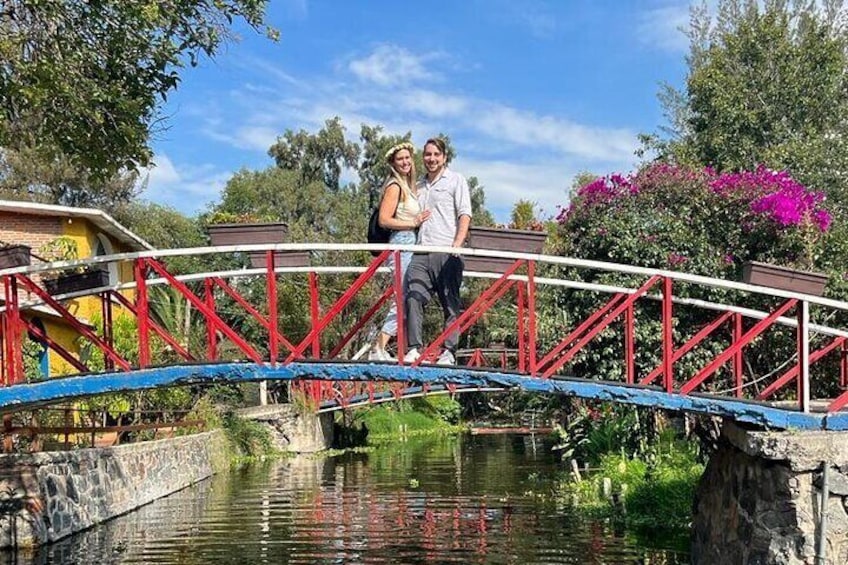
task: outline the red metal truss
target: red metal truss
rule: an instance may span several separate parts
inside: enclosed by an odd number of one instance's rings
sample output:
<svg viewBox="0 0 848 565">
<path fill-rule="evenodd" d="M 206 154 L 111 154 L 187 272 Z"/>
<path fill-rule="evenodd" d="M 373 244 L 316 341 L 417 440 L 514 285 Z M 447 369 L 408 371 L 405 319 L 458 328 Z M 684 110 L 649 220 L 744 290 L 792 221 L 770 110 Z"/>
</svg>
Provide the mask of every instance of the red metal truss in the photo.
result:
<svg viewBox="0 0 848 565">
<path fill-rule="evenodd" d="M 75 357 L 69 351 L 49 337 L 41 328 L 25 319 L 22 320 L 28 331 L 40 342 L 47 346 L 80 372 L 83 373 L 89 372 L 89 368 Z"/>
<path fill-rule="evenodd" d="M 144 261 L 136 260 L 133 264 L 133 271 L 136 284 L 136 291 L 135 295 L 136 305 L 136 315 L 139 333 L 139 364 L 142 369 L 149 366 L 151 357 L 149 335 L 149 307 L 147 289 L 147 267 Z"/>
<path fill-rule="evenodd" d="M 553 349 L 538 362 L 536 369 L 541 371 L 560 354 L 562 350 L 569 346 L 576 339 L 585 332 L 602 317 L 606 315 L 607 313 L 624 299 L 625 294 L 616 294 L 603 306 L 598 309 L 566 337 L 559 342 Z"/>
<path fill-rule="evenodd" d="M 149 327 L 169 345 L 181 356 L 188 361 L 194 361 L 197 359 L 168 332 L 158 324 L 151 319 L 148 319 L 147 323 Z M 111 297 L 120 303 L 122 307 L 134 315 L 138 318 L 139 314 L 138 309 L 125 297 L 116 291 L 109 291 Z"/>
<path fill-rule="evenodd" d="M 831 413 L 836 412 L 845 408 L 848 403 L 848 391 L 845 391 L 829 404 L 827 408 L 827 412 Z"/>
<path fill-rule="evenodd" d="M 576 341 L 572 347 L 564 354 L 551 363 L 549 367 L 541 375 L 542 378 L 548 378 L 554 374 L 560 368 L 573 358 L 573 356 L 604 329 L 608 326 L 627 308 L 654 286 L 654 285 L 663 278 L 655 274 L 643 285 L 619 304 L 593 327 L 587 331 L 586 335 Z"/>
<path fill-rule="evenodd" d="M 187 286 L 172 275 L 158 262 L 149 258 L 142 258 L 138 261 L 143 261 L 154 271 L 167 280 L 169 284 L 175 288 L 203 314 L 207 321 L 207 327 L 214 330 L 218 330 L 234 343 L 242 352 L 255 362 L 262 363 L 263 359 L 261 355 L 236 332 L 218 316 L 214 309 L 194 294 Z"/>
<path fill-rule="evenodd" d="M 385 260 L 391 251 L 385 250 L 375 257 L 365 272 L 361 273 L 354 282 L 330 308 L 325 315 L 317 319 L 313 316 L 313 325 L 306 337 L 299 343 L 286 359 L 284 363 L 290 363 L 303 354 L 307 347 L 312 345 L 314 354 L 317 341 L 321 333 L 370 279 Z"/>
<path fill-rule="evenodd" d="M 127 371 L 132 369 L 130 363 L 116 352 L 113 348 L 99 337 L 88 327 L 82 323 L 64 306 L 25 275 L 23 274 L 17 274 L 10 276 L 18 281 L 22 286 L 37 296 L 55 311 L 77 332 L 103 351 L 105 357 L 111 358 L 114 363 L 121 369 Z"/>
<path fill-rule="evenodd" d="M 800 365 L 796 364 L 777 379 L 756 396 L 756 400 L 764 400 L 768 398 L 781 388 L 792 381 L 797 378 L 800 372 Z M 830 343 L 818 350 L 810 354 L 809 362 L 810 366 L 838 347 L 844 346 L 848 340 L 842 336 L 834 338 Z"/>
<path fill-rule="evenodd" d="M 780 306 L 768 316 L 757 323 L 739 339 L 734 341 L 732 345 L 726 349 L 696 375 L 682 385 L 679 391 L 683 394 L 688 394 L 692 391 L 717 370 L 722 365 L 767 329 L 782 315 L 797 304 L 798 299 L 789 299 Z"/>
<path fill-rule="evenodd" d="M 12 385 L 24 380 L 24 370 L 22 352 L 22 337 L 23 329 L 19 310 L 17 281 L 15 276 L 4 277 L 4 292 L 6 309 L 3 314 L 3 326 L 2 331 L 5 348 L 3 357 L 4 385 Z"/>
<path fill-rule="evenodd" d="M 411 366 L 417 366 L 436 357 L 436 352 L 454 331 L 458 331 L 468 322 L 472 323 L 478 320 L 488 309 L 492 305 L 488 302 L 491 296 L 496 295 L 501 287 L 510 283 L 509 278 L 522 264 L 524 260 L 518 260 L 510 267 L 496 280 L 466 309 L 433 340 L 428 346 L 424 348 L 419 359 L 414 362 Z"/>
<path fill-rule="evenodd" d="M 336 358 L 338 355 L 350 341 L 373 317 L 380 308 L 395 294 L 394 287 L 388 287 L 378 299 L 341 339 L 339 343 L 331 350 L 327 357 L 331 359 Z M 399 331 L 401 327 L 399 324 Z"/>
<path fill-rule="evenodd" d="M 734 315 L 732 312 L 724 312 L 715 318 L 714 320 L 704 327 L 691 338 L 680 348 L 673 352 L 672 358 L 672 362 L 675 363 L 725 323 L 730 318 Z M 648 375 L 638 382 L 641 385 L 649 385 L 658 377 L 663 374 L 663 364 L 657 367 Z"/>
<path fill-rule="evenodd" d="M 213 285 L 221 289 L 231 298 L 244 309 L 264 328 L 270 332 L 269 335 L 276 336 L 276 343 L 281 344 L 292 352 L 296 347 L 283 335 L 279 331 L 276 327 L 277 319 L 276 315 L 267 317 L 262 314 L 255 308 L 242 296 L 225 281 L 219 277 L 210 278 Z M 272 308 L 276 311 L 276 300 L 271 297 L 276 295 L 276 286 L 271 281 L 275 281 L 275 277 L 268 276 L 269 310 Z M 273 339 L 268 341 L 273 344 Z M 277 358 L 272 355 L 272 359 Z M 273 265 L 270 261 L 268 264 Z"/>
</svg>

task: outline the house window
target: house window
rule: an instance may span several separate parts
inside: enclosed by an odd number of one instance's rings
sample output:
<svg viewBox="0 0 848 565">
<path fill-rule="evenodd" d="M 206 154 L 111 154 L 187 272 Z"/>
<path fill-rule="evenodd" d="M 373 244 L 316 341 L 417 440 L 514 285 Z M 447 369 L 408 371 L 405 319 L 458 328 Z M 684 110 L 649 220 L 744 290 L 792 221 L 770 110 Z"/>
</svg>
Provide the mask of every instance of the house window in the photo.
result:
<svg viewBox="0 0 848 565">
<path fill-rule="evenodd" d="M 110 255 L 115 253 L 114 249 L 109 239 L 105 235 L 97 233 L 97 243 L 95 247 L 95 256 L 101 256 Z M 109 273 L 109 279 L 110 285 L 114 285 L 119 282 L 118 269 L 118 265 L 115 263 L 109 263 L 106 267 Z"/>
<path fill-rule="evenodd" d="M 30 333 L 29 338 L 37 344 L 39 345 L 39 351 L 36 359 L 43 377 L 45 378 L 49 377 L 49 358 L 47 345 L 40 341 L 34 334 Z M 31 322 L 42 334 L 46 335 L 46 331 L 43 322 L 38 318 L 32 318 Z"/>
</svg>

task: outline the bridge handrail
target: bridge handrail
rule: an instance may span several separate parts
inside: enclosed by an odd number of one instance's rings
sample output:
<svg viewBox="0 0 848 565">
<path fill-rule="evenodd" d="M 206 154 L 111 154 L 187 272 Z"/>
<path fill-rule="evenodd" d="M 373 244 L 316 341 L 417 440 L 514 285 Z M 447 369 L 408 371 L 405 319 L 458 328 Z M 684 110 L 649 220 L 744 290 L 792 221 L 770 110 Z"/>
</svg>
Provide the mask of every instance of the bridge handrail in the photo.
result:
<svg viewBox="0 0 848 565">
<path fill-rule="evenodd" d="M 424 253 L 452 253 L 457 255 L 530 260 L 540 263 L 647 276 L 657 275 L 680 281 L 789 299 L 794 298 L 812 303 L 848 311 L 848 303 L 816 296 L 682 272 L 662 269 L 657 269 L 616 263 L 540 254 L 501 251 L 485 249 L 411 245 L 323 243 L 285 243 L 281 244 L 257 244 L 149 250 L 98 256 L 74 261 L 62 261 L 0 270 L 0 275 L 20 273 L 31 273 L 133 260 L 139 258 L 150 258 L 258 251 L 381 251 L 386 250 L 409 251 Z M 303 268 L 305 273 L 314 267 Z"/>
<path fill-rule="evenodd" d="M 826 298 L 681 272 L 575 258 L 482 249 L 435 246 L 371 244 L 289 243 L 285 244 L 256 244 L 151 250 L 98 256 L 74 261 L 60 261 L 0 270 L 0 276 L 19 273 L 26 274 L 146 258 L 205 255 L 252 251 L 381 251 L 386 250 L 454 253 L 459 255 L 530 260 L 541 263 L 648 276 L 659 275 L 679 281 L 788 299 L 792 298 L 848 312 L 848 303 Z M 634 288 L 534 276 L 535 284 L 546 286 L 557 286 L 608 293 L 634 293 Z M 764 319 L 769 313 L 753 309 L 690 298 L 673 297 L 673 303 L 700 307 L 713 310 L 734 312 L 750 318 Z M 245 268 L 233 270 L 205 272 L 176 276 L 181 281 L 199 280 L 211 276 L 226 278 L 263 275 L 268 271 L 264 268 Z M 276 273 L 362 273 L 367 267 L 355 266 L 315 266 L 275 268 Z M 60 295 L 56 298 L 68 299 L 110 290 L 130 290 L 136 287 L 135 281 Z M 848 331 L 812 323 L 808 328 L 816 333 L 835 336 L 848 337 Z M 499 278 L 498 274 L 468 271 L 466 275 L 472 278 Z M 782 316 L 776 321 L 782 325 L 797 327 L 797 319 Z M 153 278 L 146 281 L 148 285 L 165 284 L 165 279 Z M 510 275 L 509 280 L 528 281 L 527 275 Z M 41 305 L 41 301 L 21 302 L 22 306 L 31 307 Z M 647 298 L 661 300 L 661 295 L 649 294 Z M 0 312 L 5 311 L 5 306 L 0 306 Z"/>
</svg>

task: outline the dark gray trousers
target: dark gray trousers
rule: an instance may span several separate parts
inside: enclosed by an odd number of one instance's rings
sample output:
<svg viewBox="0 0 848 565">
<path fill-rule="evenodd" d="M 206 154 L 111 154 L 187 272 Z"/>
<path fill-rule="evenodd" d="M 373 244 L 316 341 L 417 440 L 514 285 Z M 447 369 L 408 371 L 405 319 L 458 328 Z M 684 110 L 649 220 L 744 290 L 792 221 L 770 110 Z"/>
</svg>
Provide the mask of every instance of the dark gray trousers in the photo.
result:
<svg viewBox="0 0 848 565">
<path fill-rule="evenodd" d="M 405 281 L 405 299 L 406 333 L 408 348 L 420 348 L 423 344 L 422 330 L 425 306 L 435 291 L 442 307 L 446 327 L 452 323 L 461 313 L 460 289 L 463 272 L 463 263 L 461 257 L 445 253 L 418 253 L 413 255 L 411 262 L 407 270 Z M 459 331 L 453 331 L 444 344 L 446 349 L 455 352 L 459 337 Z"/>
</svg>

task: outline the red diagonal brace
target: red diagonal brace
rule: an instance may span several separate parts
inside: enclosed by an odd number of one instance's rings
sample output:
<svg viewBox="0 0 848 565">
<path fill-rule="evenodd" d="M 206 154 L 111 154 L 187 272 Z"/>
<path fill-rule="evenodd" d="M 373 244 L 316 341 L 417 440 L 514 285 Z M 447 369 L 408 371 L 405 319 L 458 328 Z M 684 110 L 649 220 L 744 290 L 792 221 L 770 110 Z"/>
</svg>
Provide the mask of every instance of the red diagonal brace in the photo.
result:
<svg viewBox="0 0 848 565">
<path fill-rule="evenodd" d="M 765 400 L 782 387 L 790 382 L 797 377 L 800 371 L 800 366 L 797 364 L 772 383 L 757 396 L 757 400 Z M 828 345 L 810 354 L 809 363 L 811 365 L 829 353 L 836 348 L 846 343 L 846 338 L 840 336 L 831 341 Z"/>
<path fill-rule="evenodd" d="M 435 352 L 447 339 L 453 331 L 457 331 L 468 321 L 475 322 L 483 315 L 488 307 L 478 312 L 477 310 L 481 308 L 491 296 L 496 294 L 501 287 L 509 282 L 508 277 L 512 275 L 522 264 L 524 260 L 516 260 L 514 264 L 510 267 L 488 288 L 482 293 L 469 308 L 465 310 L 450 324 L 441 332 L 441 334 L 423 350 L 419 359 L 412 363 L 412 366 L 417 366 L 426 360 L 435 357 Z"/>
<path fill-rule="evenodd" d="M 49 347 L 67 362 L 82 373 L 86 373 L 90 371 L 88 367 L 77 359 L 63 347 L 52 339 L 36 325 L 29 322 L 28 320 L 22 319 L 28 331 L 40 341 Z"/>
<path fill-rule="evenodd" d="M 827 408 L 827 412 L 830 413 L 836 412 L 844 408 L 848 403 L 848 391 L 845 391 L 832 402 Z"/>
<path fill-rule="evenodd" d="M 237 303 L 241 306 L 252 316 L 257 320 L 262 327 L 270 331 L 271 327 L 269 320 L 265 317 L 224 280 L 219 277 L 212 277 L 212 282 L 221 289 Z M 279 343 L 283 344 L 290 351 L 294 349 L 294 345 L 281 334 L 278 330 L 275 334 Z"/>
<path fill-rule="evenodd" d="M 537 369 L 542 370 L 547 365 L 564 349 L 568 346 L 588 329 L 600 318 L 605 315 L 624 298 L 625 294 L 616 294 L 603 306 L 597 310 L 579 326 L 574 330 L 537 363 Z"/>
<path fill-rule="evenodd" d="M 20 283 L 30 291 L 35 294 L 58 313 L 73 329 L 86 338 L 103 351 L 104 355 L 112 359 L 118 367 L 127 371 L 131 370 L 131 366 L 129 362 L 122 357 L 112 348 L 87 327 L 80 322 L 60 303 L 25 275 L 21 274 L 13 275 Z"/>
<path fill-rule="evenodd" d="M 658 275 L 654 275 L 643 285 L 632 294 L 625 299 L 593 327 L 587 331 L 586 335 L 581 338 L 563 355 L 550 365 L 550 367 L 540 376 L 543 378 L 548 378 L 561 367 L 567 363 L 572 357 L 599 333 L 608 326 L 627 308 L 651 289 L 656 283 L 663 279 Z"/>
<path fill-rule="evenodd" d="M 306 349 L 320 334 L 326 327 L 341 311 L 367 282 L 371 279 L 376 271 L 383 263 L 391 251 L 385 250 L 372 260 L 369 266 L 330 308 L 327 313 L 316 322 L 305 337 L 284 361 L 287 364 L 293 362 L 296 358 L 301 356 Z"/>
<path fill-rule="evenodd" d="M 383 304 L 389 300 L 394 295 L 394 287 L 388 287 L 374 305 L 372 305 L 369 309 L 345 335 L 329 354 L 328 357 L 331 359 L 335 358 L 349 342 L 370 320 Z"/>
<path fill-rule="evenodd" d="M 789 299 L 767 317 L 761 320 L 756 324 L 738 340 L 720 354 L 694 377 L 682 385 L 680 390 L 681 394 L 687 394 L 691 392 L 712 374 L 738 351 L 758 336 L 770 326 L 777 319 L 790 309 L 797 303 L 797 299 Z"/>
<path fill-rule="evenodd" d="M 188 361 L 196 361 L 195 357 L 188 352 L 179 342 L 164 329 L 152 320 L 148 320 L 148 327 L 154 331 L 158 335 L 167 343 L 180 355 Z M 112 296 L 126 309 L 138 317 L 138 311 L 134 305 L 125 297 L 116 291 L 110 291 Z"/>
<path fill-rule="evenodd" d="M 183 283 L 177 279 L 170 273 L 158 262 L 147 257 L 145 261 L 152 269 L 165 279 L 184 296 L 206 317 L 207 321 L 219 330 L 235 344 L 244 353 L 252 360 L 257 363 L 263 363 L 263 358 L 259 353 L 218 316 L 216 312 L 208 307 L 205 302 L 199 298 Z"/>
<path fill-rule="evenodd" d="M 682 347 L 675 351 L 672 357 L 672 362 L 675 363 L 729 319 L 734 314 L 731 312 L 724 312 L 702 329 L 686 342 Z M 641 385 L 649 385 L 658 377 L 663 374 L 662 364 L 656 368 L 647 376 L 638 383 Z"/>
</svg>

